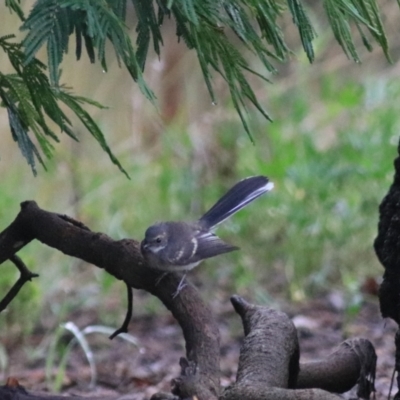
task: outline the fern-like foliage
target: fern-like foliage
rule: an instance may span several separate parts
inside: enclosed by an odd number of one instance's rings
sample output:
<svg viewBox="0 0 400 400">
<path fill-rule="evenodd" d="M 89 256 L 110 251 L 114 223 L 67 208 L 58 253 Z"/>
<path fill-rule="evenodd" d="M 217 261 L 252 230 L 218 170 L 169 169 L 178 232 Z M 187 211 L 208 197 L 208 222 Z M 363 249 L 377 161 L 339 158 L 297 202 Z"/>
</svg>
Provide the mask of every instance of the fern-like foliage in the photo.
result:
<svg viewBox="0 0 400 400">
<path fill-rule="evenodd" d="M 51 84 L 59 85 L 59 67 L 62 61 L 64 53 L 68 52 L 69 37 L 74 31 L 76 35 L 76 54 L 78 59 L 80 58 L 83 38 L 90 60 L 94 63 L 97 50 L 97 57 L 101 63 L 104 70 L 107 71 L 107 67 L 105 51 L 106 39 L 110 40 L 114 48 L 118 60 L 123 62 L 134 80 L 138 82 L 140 88 L 149 100 L 154 99 L 154 95 L 144 82 L 141 68 L 124 23 L 126 0 L 38 0 L 33 8 L 29 16 L 20 28 L 29 31 L 23 42 L 26 53 L 26 65 L 30 62 L 40 48 L 46 43 Z"/>
<path fill-rule="evenodd" d="M 94 63 L 96 57 L 107 71 L 105 47 L 107 38 L 113 44 L 118 60 L 122 61 L 144 94 L 153 101 L 154 95 L 144 82 L 142 75 L 151 41 L 155 52 L 159 55 L 162 42 L 161 27 L 164 19 L 173 17 L 176 23 L 178 37 L 183 39 L 188 46 L 196 51 L 204 78 L 213 102 L 216 102 L 213 86 L 212 71 L 222 74 L 228 85 L 234 105 L 249 135 L 250 129 L 246 121 L 246 103 L 250 102 L 268 119 L 267 114 L 259 103 L 246 77 L 246 72 L 261 75 L 250 68 L 245 56 L 228 38 L 228 32 L 233 31 L 247 49 L 257 56 L 267 71 L 275 72 L 274 60 L 284 61 L 290 53 L 277 20 L 289 8 L 294 23 L 298 28 L 303 47 L 310 61 L 314 59 L 313 41 L 316 35 L 301 0 L 132 0 L 137 19 L 136 52 L 131 43 L 125 23 L 126 0 L 38 0 L 21 28 L 29 32 L 23 42 L 26 52 L 26 64 L 30 61 L 41 47 L 46 43 L 51 82 L 57 86 L 59 79 L 59 69 L 64 53 L 68 51 L 69 37 L 74 32 L 76 36 L 76 56 L 80 59 L 83 41 L 89 57 Z M 375 0 L 323 0 L 335 37 L 347 55 L 356 61 L 360 61 L 352 38 L 351 23 L 357 26 L 366 47 L 371 49 L 371 43 L 364 31 L 366 29 L 372 38 L 378 42 L 388 58 L 388 47 Z"/>
<path fill-rule="evenodd" d="M 372 51 L 372 44 L 365 32 L 364 29 L 368 31 L 371 37 L 379 44 L 388 60 L 390 61 L 389 48 L 383 26 L 375 0 L 324 0 L 324 5 L 335 37 L 347 56 L 357 62 L 361 62 L 359 57 L 352 37 L 351 26 L 351 21 L 355 24 L 362 38 L 364 45 L 368 50 Z"/>
<path fill-rule="evenodd" d="M 46 119 L 52 120 L 59 128 L 73 139 L 77 140 L 70 121 L 58 104 L 59 101 L 65 103 L 76 115 L 108 154 L 113 162 L 126 174 L 122 167 L 112 154 L 98 126 L 80 104 L 87 103 L 102 108 L 104 107 L 89 99 L 72 95 L 65 88 L 51 86 L 48 78 L 45 72 L 46 66 L 35 58 L 25 65 L 26 56 L 22 50 L 21 44 L 12 42 L 13 36 L 0 37 L 0 47 L 8 57 L 15 71 L 13 74 L 4 74 L 0 72 L 0 91 L 1 105 L 7 109 L 11 131 L 14 138 L 35 175 L 37 160 L 45 167 L 43 156 L 50 158 L 53 150 L 53 143 L 59 141 L 55 132 L 50 128 Z M 34 140 L 30 135 L 33 133 Z"/>
<path fill-rule="evenodd" d="M 5 5 L 9 8 L 11 12 L 15 12 L 21 20 L 24 20 L 24 14 L 20 6 L 20 0 L 6 0 L 5 3 Z"/>
<path fill-rule="evenodd" d="M 50 80 L 47 84 L 48 94 L 64 93 L 56 98 L 69 105 L 107 151 L 108 147 L 100 138 L 101 134 L 80 106 L 82 100 L 67 94 L 60 85 L 60 68 L 64 55 L 69 49 L 71 36 L 74 35 L 76 56 L 79 61 L 84 49 L 92 62 L 99 61 L 106 72 L 107 65 L 106 42 L 111 42 L 120 65 L 125 65 L 133 79 L 147 98 L 154 102 L 155 96 L 143 79 L 143 72 L 150 47 L 160 56 L 163 43 L 161 28 L 166 18 L 175 20 L 177 39 L 182 39 L 190 49 L 196 51 L 200 67 L 212 100 L 216 102 L 213 83 L 213 74 L 220 74 L 225 80 L 229 88 L 233 104 L 239 115 L 246 131 L 250 136 L 250 127 L 247 120 L 247 106 L 252 104 L 269 120 L 268 115 L 259 102 L 248 80 L 249 73 L 266 80 L 265 73 L 252 70 L 245 52 L 253 53 L 261 62 L 266 71 L 275 72 L 276 63 L 286 60 L 291 51 L 286 44 L 279 22 L 283 13 L 290 12 L 293 22 L 297 27 L 302 44 L 310 63 L 314 60 L 313 40 L 317 37 L 302 0 L 131 0 L 135 12 L 136 46 L 131 41 L 127 24 L 132 26 L 132 21 L 126 21 L 127 0 L 36 0 L 26 20 L 20 6 L 20 0 L 6 0 L 6 6 L 23 20 L 21 30 L 28 32 L 22 44 L 25 55 L 16 77 L 2 77 L 2 98 L 8 109 L 13 132 L 19 131 L 25 154 L 30 163 L 38 154 L 28 137 L 28 129 L 32 129 L 33 113 L 30 121 L 26 120 L 26 112 L 21 99 L 17 100 L 16 93 L 22 94 L 23 84 L 32 96 L 25 71 L 35 69 L 34 73 L 45 73 L 35 57 L 40 48 L 46 45 Z M 334 36 L 347 56 L 355 61 L 360 62 L 354 39 L 354 33 L 358 32 L 366 48 L 371 51 L 374 41 L 380 46 L 389 61 L 389 48 L 377 5 L 375 0 L 322 0 Z M 46 115 L 58 116 L 58 126 L 72 136 L 65 119 L 53 109 L 53 114 L 45 111 Z M 50 145 L 38 140 L 44 153 L 49 153 Z M 42 114 L 37 114 L 34 119 L 42 122 Z M 232 40 L 232 33 L 239 39 L 240 47 L 237 40 Z M 44 135 L 51 137 L 50 132 L 43 130 Z M 11 97 L 18 107 L 11 106 Z M 18 47 L 18 58 L 22 53 Z M 25 136 L 21 136 L 24 128 Z M 20 81 L 16 86 L 17 77 Z"/>
</svg>

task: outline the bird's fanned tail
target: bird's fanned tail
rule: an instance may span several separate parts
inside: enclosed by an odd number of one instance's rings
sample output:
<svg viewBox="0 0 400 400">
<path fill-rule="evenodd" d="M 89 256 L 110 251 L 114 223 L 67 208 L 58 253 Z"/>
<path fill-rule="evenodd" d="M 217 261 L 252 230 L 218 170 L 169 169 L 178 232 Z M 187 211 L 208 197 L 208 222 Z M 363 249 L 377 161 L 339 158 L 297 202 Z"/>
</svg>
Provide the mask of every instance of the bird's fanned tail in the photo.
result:
<svg viewBox="0 0 400 400">
<path fill-rule="evenodd" d="M 240 210 L 263 194 L 271 190 L 274 186 L 272 182 L 270 182 L 268 178 L 263 176 L 255 176 L 244 179 L 235 185 L 208 211 L 199 219 L 200 224 L 207 229 L 211 229 L 225 220 Z"/>
</svg>

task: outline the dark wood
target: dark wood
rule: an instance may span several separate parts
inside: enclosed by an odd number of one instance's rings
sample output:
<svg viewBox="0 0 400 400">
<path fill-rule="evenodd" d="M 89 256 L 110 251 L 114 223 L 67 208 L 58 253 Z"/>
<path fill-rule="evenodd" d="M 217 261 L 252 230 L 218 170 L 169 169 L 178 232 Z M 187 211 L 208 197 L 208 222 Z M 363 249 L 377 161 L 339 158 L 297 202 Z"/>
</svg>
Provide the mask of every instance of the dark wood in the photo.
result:
<svg viewBox="0 0 400 400">
<path fill-rule="evenodd" d="M 394 166 L 395 172 L 393 182 L 387 194 L 382 201 L 379 208 L 379 215 L 378 234 L 374 244 L 375 251 L 380 261 L 384 268 L 383 280 L 379 290 L 379 298 L 381 314 L 385 318 L 390 316 L 400 327 L 400 156 L 394 160 Z M 395 341 L 396 350 L 395 357 L 395 367 L 397 374 L 397 385 L 399 390 L 400 388 L 400 346 L 399 333 L 396 334 Z M 396 398 L 400 398 L 400 389 L 396 394 Z M 399 141 L 398 154 L 400 155 L 400 143 Z"/>
<path fill-rule="evenodd" d="M 356 338 L 347 340 L 341 343 L 330 355 L 323 359 L 305 363 L 301 363 L 296 388 L 320 388 L 329 391 L 333 391 L 337 393 L 343 393 L 348 391 L 354 386 L 354 382 L 359 381 L 358 392 L 358 398 L 367 399 L 374 390 L 375 369 L 377 360 L 377 357 L 373 346 L 369 340 L 361 338 Z"/>
<path fill-rule="evenodd" d="M 171 272 L 159 280 L 164 273 L 148 268 L 141 254 L 138 241 L 132 239 L 114 240 L 105 234 L 91 231 L 88 227 L 70 217 L 42 210 L 33 200 L 21 203 L 21 210 L 15 219 L 0 235 L 0 264 L 8 259 L 17 260 L 15 254 L 33 240 L 37 240 L 70 256 L 79 258 L 104 270 L 126 284 L 128 288 L 143 289 L 158 297 L 171 312 L 181 327 L 186 344 L 186 358 L 180 359 L 181 375 L 172 381 L 172 394 L 158 393 L 152 399 L 163 400 L 180 399 L 217 400 L 303 400 L 337 400 L 339 396 L 317 388 L 324 387 L 320 382 L 328 376 L 320 376 L 310 368 L 307 376 L 299 372 L 299 350 L 296 330 L 290 320 L 284 313 L 248 303 L 238 296 L 233 296 L 231 300 L 236 311 L 242 319 L 245 337 L 241 351 L 236 382 L 220 394 L 219 373 L 220 336 L 214 316 L 197 291 L 189 282 L 181 289 L 178 296 L 173 297 L 181 277 Z M 59 400 L 63 397 L 28 392 L 11 379 L 6 386 L 0 387 L 0 398 L 8 400 Z M 346 388 L 355 385 L 365 365 L 362 356 L 354 357 L 355 350 L 341 365 L 337 374 L 350 370 L 346 363 L 351 363 L 352 378 L 346 380 Z M 296 389 L 298 374 L 300 382 L 307 382 L 308 389 Z M 329 358 L 326 362 L 326 374 L 331 375 Z M 333 386 L 328 389 L 337 392 L 339 386 Z M 20 269 L 21 265 L 18 261 L 15 265 Z"/>
<path fill-rule="evenodd" d="M 127 310 L 125 318 L 120 328 L 119 328 L 109 336 L 109 339 L 112 340 L 117 336 L 122 333 L 127 333 L 128 331 L 129 324 L 132 317 L 133 311 L 133 296 L 132 289 L 129 285 L 125 283 L 127 291 Z"/>
<path fill-rule="evenodd" d="M 213 314 L 203 301 L 195 288 L 188 282 L 176 298 L 172 298 L 180 281 L 180 276 L 172 273 L 166 275 L 158 285 L 156 283 L 162 273 L 147 267 L 141 254 L 138 241 L 129 239 L 115 240 L 102 233 L 92 231 L 83 225 L 82 226 L 61 215 L 43 210 L 33 201 L 27 201 L 21 204 L 21 209 L 15 220 L 0 234 L 0 264 L 11 257 L 24 246 L 35 239 L 66 254 L 83 260 L 105 270 L 116 278 L 122 280 L 132 288 L 143 289 L 158 297 L 171 312 L 181 326 L 186 343 L 186 358 L 198 365 L 198 386 L 208 391 L 207 400 L 211 400 L 217 398 L 219 390 L 219 331 Z M 183 376 L 182 385 L 186 382 Z"/>
<path fill-rule="evenodd" d="M 14 255 L 10 257 L 10 261 L 16 266 L 20 273 L 20 277 L 17 281 L 9 291 L 3 298 L 0 302 L 0 312 L 4 311 L 6 308 L 17 295 L 24 284 L 36 277 L 40 275 L 33 273 L 28 269 L 24 263 L 18 256 L 14 254 Z"/>
</svg>

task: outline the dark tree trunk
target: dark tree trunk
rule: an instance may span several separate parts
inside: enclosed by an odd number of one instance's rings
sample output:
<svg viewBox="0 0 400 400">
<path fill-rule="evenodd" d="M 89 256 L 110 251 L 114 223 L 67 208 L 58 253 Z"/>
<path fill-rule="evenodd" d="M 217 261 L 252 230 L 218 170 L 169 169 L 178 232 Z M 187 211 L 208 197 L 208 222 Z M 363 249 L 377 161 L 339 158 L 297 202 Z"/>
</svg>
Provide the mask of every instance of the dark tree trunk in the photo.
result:
<svg viewBox="0 0 400 400">
<path fill-rule="evenodd" d="M 387 194 L 383 200 L 379 208 L 380 214 L 378 229 L 378 234 L 374 244 L 375 250 L 378 257 L 385 270 L 382 283 L 379 290 L 380 309 L 382 316 L 392 318 L 399 326 L 400 322 L 400 157 L 395 158 L 394 165 L 395 172 L 393 182 Z M 400 335 L 398 330 L 395 339 L 396 352 L 395 357 L 395 367 L 397 374 L 397 384 L 400 389 Z M 398 392 L 395 398 L 400 398 L 400 392 Z M 400 156 L 400 142 L 399 142 L 398 152 Z"/>
</svg>

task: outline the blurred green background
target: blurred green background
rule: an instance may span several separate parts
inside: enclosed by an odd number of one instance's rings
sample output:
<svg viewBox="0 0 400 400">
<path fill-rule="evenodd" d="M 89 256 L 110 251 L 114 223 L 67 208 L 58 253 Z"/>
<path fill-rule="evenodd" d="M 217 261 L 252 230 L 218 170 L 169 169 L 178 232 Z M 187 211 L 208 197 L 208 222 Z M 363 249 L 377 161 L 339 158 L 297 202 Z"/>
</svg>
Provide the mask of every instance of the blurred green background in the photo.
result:
<svg viewBox="0 0 400 400">
<path fill-rule="evenodd" d="M 126 72 L 110 62 L 108 74 L 104 74 L 100 65 L 91 65 L 86 58 L 77 64 L 72 55 L 64 61 L 62 80 L 78 94 L 92 98 L 107 106 L 108 110 L 90 110 L 104 131 L 111 147 L 131 177 L 130 181 L 113 165 L 95 142 L 76 124 L 80 144 L 64 138 L 56 148 L 55 157 L 48 164 L 48 171 L 34 177 L 10 135 L 6 111 L 0 113 L 2 140 L 0 167 L 0 231 L 13 222 L 22 200 L 35 200 L 44 209 L 74 216 L 91 228 L 117 239 L 128 237 L 141 240 L 146 227 L 158 220 L 196 219 L 236 181 L 250 175 L 265 174 L 275 183 L 275 190 L 238 214 L 217 231 L 225 240 L 241 247 L 241 251 L 207 261 L 190 275 L 206 298 L 227 302 L 230 294 L 237 293 L 263 305 L 282 301 L 301 301 L 335 290 L 342 291 L 351 305 L 367 277 L 379 278 L 383 271 L 375 256 L 372 245 L 377 229 L 379 204 L 391 183 L 400 129 L 399 105 L 400 89 L 398 51 L 393 37 L 397 4 L 382 1 L 382 9 L 394 63 L 389 66 L 379 48 L 370 53 L 360 47 L 363 64 L 355 65 L 348 60 L 319 18 L 315 65 L 309 65 L 296 38 L 297 33 L 288 19 L 285 33 L 294 52 L 291 63 L 276 66 L 280 72 L 269 85 L 260 80 L 252 80 L 257 96 L 275 121 L 269 124 L 255 111 L 250 115 L 255 144 L 247 137 L 222 82 L 215 76 L 219 95 L 219 103 L 212 106 L 194 53 L 177 43 L 173 26 L 165 26 L 165 43 L 161 59 L 151 55 L 147 64 L 145 76 L 158 98 L 158 110 L 145 100 Z M 2 335 L 18 337 L 41 327 L 52 329 L 78 311 L 94 309 L 100 322 L 116 326 L 123 321 L 125 300 L 121 283 L 101 270 L 34 242 L 18 253 L 31 269 L 41 276 L 25 286 L 0 319 Z M 135 303 L 135 315 L 166 312 L 156 299 L 140 292 L 140 301 Z M 0 293 L 5 293 L 18 277 L 15 267 L 8 262 L 1 266 Z M 4 13 L 0 17 L 1 35 L 15 32 L 19 22 L 15 16 Z M 1 58 L 0 70 L 7 71 L 7 60 Z"/>
</svg>

